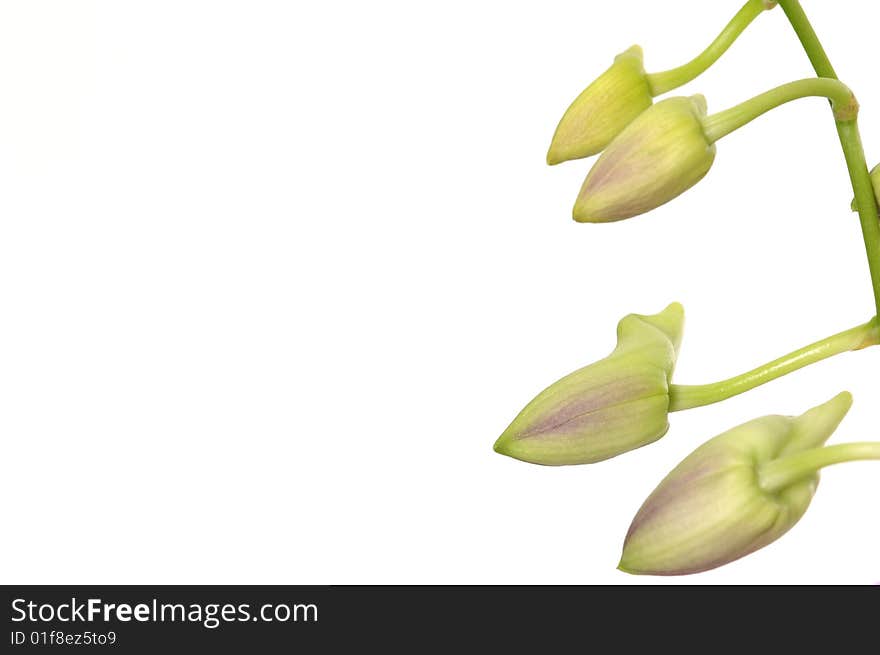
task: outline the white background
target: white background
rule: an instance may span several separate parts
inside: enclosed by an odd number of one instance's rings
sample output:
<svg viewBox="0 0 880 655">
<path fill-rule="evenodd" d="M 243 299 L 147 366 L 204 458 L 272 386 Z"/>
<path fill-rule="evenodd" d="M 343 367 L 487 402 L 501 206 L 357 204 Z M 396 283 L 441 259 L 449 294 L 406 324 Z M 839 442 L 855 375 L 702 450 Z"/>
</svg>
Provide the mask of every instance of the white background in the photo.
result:
<svg viewBox="0 0 880 655">
<path fill-rule="evenodd" d="M 786 537 L 755 555 L 716 571 L 681 579 L 635 578 L 615 570 L 624 533 L 641 502 L 671 467 L 704 440 L 764 413 L 799 413 L 846 388 L 856 405 L 832 441 L 880 439 L 880 349 L 841 356 L 719 405 L 673 415 L 671 432 L 655 445 L 591 467 L 543 468 L 496 455 L 491 443 L 526 402 L 547 383 L 611 351 L 617 319 L 629 312 L 651 313 L 678 299 L 689 317 L 675 381 L 698 384 L 729 376 L 871 317 L 872 303 L 865 257 L 842 156 L 826 102 L 814 98 L 788 105 L 722 141 L 710 176 L 678 200 L 640 218 L 611 225 L 579 225 L 569 215 L 589 161 L 548 168 L 543 159 L 557 121 L 573 97 L 633 42 L 643 45 L 649 72 L 676 66 L 701 51 L 739 7 L 739 0 L 483 2 L 151 2 L 3 2 L 0 6 L 0 390 L 0 581 L 16 583 L 880 583 L 880 467 L 866 462 L 828 470 L 808 515 Z M 678 93 L 703 92 L 715 111 L 812 72 L 780 9 L 761 17 L 717 66 Z M 863 137 L 872 165 L 880 155 L 880 92 L 875 45 L 880 12 L 875 2 L 804 2 L 835 64 L 861 100 Z"/>
</svg>

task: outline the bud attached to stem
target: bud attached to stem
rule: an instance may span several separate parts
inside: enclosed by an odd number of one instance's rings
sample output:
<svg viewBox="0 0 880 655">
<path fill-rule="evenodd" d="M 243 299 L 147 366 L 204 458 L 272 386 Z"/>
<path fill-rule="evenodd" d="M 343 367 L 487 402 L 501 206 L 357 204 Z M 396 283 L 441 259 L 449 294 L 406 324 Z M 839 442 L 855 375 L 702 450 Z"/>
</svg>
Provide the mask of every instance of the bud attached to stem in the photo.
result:
<svg viewBox="0 0 880 655">
<path fill-rule="evenodd" d="M 716 153 L 715 145 L 706 138 L 703 126 L 706 110 L 705 97 L 697 95 L 689 98 L 677 97 L 661 101 L 642 114 L 621 133 L 602 154 L 589 173 L 582 187 L 573 211 L 573 218 L 579 222 L 610 222 L 632 217 L 649 211 L 680 195 L 704 177 L 711 167 Z"/>
<path fill-rule="evenodd" d="M 701 572 L 732 562 L 773 542 L 795 525 L 807 510 L 817 486 L 819 469 L 830 464 L 861 459 L 880 459 L 880 444 L 849 444 L 840 446 L 822 447 L 851 407 L 851 395 L 845 392 L 798 417 L 766 416 L 739 426 L 707 442 L 682 461 L 660 484 L 644 503 L 633 521 L 625 540 L 620 568 L 629 573 L 659 575 L 677 575 Z"/>
<path fill-rule="evenodd" d="M 853 122 L 858 114 L 858 104 L 852 92 L 838 80 L 811 78 L 785 84 L 722 112 L 707 116 L 705 99 L 701 96 L 671 98 L 660 102 L 645 111 L 612 141 L 590 170 L 574 206 L 573 217 L 578 222 L 613 222 L 645 213 L 670 201 L 700 181 L 708 172 L 715 158 L 715 142 L 776 107 L 796 99 L 813 96 L 830 98 L 838 121 Z"/>
<path fill-rule="evenodd" d="M 585 464 L 607 459 L 657 440 L 668 431 L 669 381 L 674 368 L 683 328 L 683 308 L 677 302 L 655 315 L 629 314 L 618 323 L 618 344 L 610 356 L 566 376 L 543 391 L 524 408 L 499 438 L 494 447 L 497 452 L 528 462 L 547 465 Z"/>
<path fill-rule="evenodd" d="M 600 152 L 628 125 L 652 104 L 654 98 L 690 82 L 704 72 L 721 57 L 755 18 L 776 4 L 765 0 L 746 0 L 744 5 L 712 43 L 694 59 L 674 69 L 646 75 L 641 47 L 634 46 L 617 56 L 610 68 L 585 89 L 568 108 L 558 125 L 547 155 L 547 163 L 553 165 L 565 161 L 591 156 Z"/>
</svg>

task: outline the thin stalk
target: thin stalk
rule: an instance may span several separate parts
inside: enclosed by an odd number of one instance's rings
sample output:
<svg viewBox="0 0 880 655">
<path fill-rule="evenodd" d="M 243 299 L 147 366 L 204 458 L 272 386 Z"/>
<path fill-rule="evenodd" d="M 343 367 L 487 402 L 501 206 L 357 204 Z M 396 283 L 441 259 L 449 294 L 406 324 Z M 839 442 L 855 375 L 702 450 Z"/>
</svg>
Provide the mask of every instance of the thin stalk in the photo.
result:
<svg viewBox="0 0 880 655">
<path fill-rule="evenodd" d="M 836 114 L 843 120 L 854 120 L 858 110 L 858 106 L 850 89 L 839 80 L 823 78 L 809 78 L 788 83 L 761 94 L 731 108 L 712 115 L 704 119 L 704 128 L 708 141 L 712 143 L 749 123 L 761 115 L 786 103 L 806 97 L 824 97 L 829 99 Z"/>
<path fill-rule="evenodd" d="M 850 329 L 809 345 L 740 375 L 719 382 L 702 385 L 670 385 L 670 404 L 669 411 L 678 411 L 713 404 L 745 392 L 809 365 L 839 354 L 863 348 L 880 343 L 880 330 L 875 319 L 862 325 Z"/>
<path fill-rule="evenodd" d="M 768 3 L 763 0 L 748 0 L 713 42 L 701 53 L 688 63 L 673 69 L 647 76 L 649 85 L 653 96 L 661 95 L 679 87 L 693 80 L 714 64 L 730 47 L 748 26 L 764 11 L 771 8 L 775 3 Z"/>
<path fill-rule="evenodd" d="M 774 493 L 815 474 L 822 468 L 836 464 L 857 461 L 880 460 L 880 442 L 857 442 L 816 448 L 783 457 L 763 464 L 758 470 L 758 481 L 762 489 L 769 493 Z"/>
<path fill-rule="evenodd" d="M 871 275 L 873 295 L 878 314 L 880 314 L 880 221 L 878 221 L 878 208 L 856 121 L 841 121 L 837 120 L 837 129 L 853 188 Z M 836 79 L 837 75 L 816 33 L 798 0 L 779 0 L 779 4 L 788 18 L 816 72 L 820 77 Z"/>
</svg>

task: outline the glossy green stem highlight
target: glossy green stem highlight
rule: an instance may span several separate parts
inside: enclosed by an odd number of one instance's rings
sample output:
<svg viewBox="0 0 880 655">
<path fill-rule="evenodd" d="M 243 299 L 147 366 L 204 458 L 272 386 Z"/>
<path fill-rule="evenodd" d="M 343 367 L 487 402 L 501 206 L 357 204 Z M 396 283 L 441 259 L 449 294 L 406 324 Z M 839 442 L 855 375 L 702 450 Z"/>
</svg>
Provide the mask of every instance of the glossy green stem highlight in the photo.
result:
<svg viewBox="0 0 880 655">
<path fill-rule="evenodd" d="M 856 350 L 880 343 L 880 330 L 875 319 L 864 324 L 837 334 L 807 346 L 745 373 L 719 382 L 702 385 L 670 385 L 670 412 L 713 404 L 748 391 L 804 367 L 842 353 Z"/>
<path fill-rule="evenodd" d="M 880 314 L 880 224 L 877 205 L 856 121 L 847 122 L 837 121 L 837 130 L 844 153 L 853 188 L 871 275 L 874 299 L 878 314 Z M 788 18 L 816 72 L 820 77 L 836 79 L 837 75 L 816 33 L 798 0 L 779 0 L 779 4 Z"/>
<path fill-rule="evenodd" d="M 758 481 L 762 489 L 769 493 L 775 493 L 814 474 L 822 468 L 836 464 L 857 461 L 880 460 L 880 442 L 859 442 L 822 447 L 808 450 L 765 463 L 758 470 Z"/>
<path fill-rule="evenodd" d="M 761 94 L 729 109 L 707 117 L 704 121 L 704 128 L 708 140 L 712 143 L 749 123 L 761 115 L 786 103 L 806 97 L 825 97 L 829 99 L 836 114 L 841 120 L 854 121 L 858 111 L 858 106 L 850 89 L 839 80 L 824 78 L 809 78 L 788 83 Z"/>
<path fill-rule="evenodd" d="M 768 3 L 763 0 L 748 0 L 715 40 L 701 53 L 688 63 L 673 69 L 647 76 L 652 93 L 656 97 L 679 87 L 693 80 L 714 64 L 730 47 L 755 18 L 764 11 L 773 7 L 774 3 Z"/>
</svg>

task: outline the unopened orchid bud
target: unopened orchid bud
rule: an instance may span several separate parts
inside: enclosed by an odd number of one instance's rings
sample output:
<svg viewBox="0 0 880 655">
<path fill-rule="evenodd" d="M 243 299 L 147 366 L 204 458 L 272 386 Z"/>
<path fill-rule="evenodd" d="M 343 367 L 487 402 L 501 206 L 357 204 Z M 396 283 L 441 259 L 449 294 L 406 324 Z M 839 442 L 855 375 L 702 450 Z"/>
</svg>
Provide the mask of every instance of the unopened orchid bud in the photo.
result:
<svg viewBox="0 0 880 655">
<path fill-rule="evenodd" d="M 809 78 L 784 84 L 721 112 L 707 116 L 705 97 L 699 96 L 671 98 L 658 103 L 643 112 L 610 143 L 589 172 L 574 206 L 573 217 L 580 222 L 612 222 L 645 213 L 670 201 L 691 187 L 704 177 L 712 166 L 716 152 L 715 143 L 764 114 L 786 103 L 805 97 L 825 97 L 831 99 L 833 113 L 840 124 L 855 121 L 860 107 L 852 91 L 838 80 L 829 78 Z"/>
<path fill-rule="evenodd" d="M 652 104 L 654 98 L 692 81 L 713 65 L 736 40 L 754 19 L 777 3 L 766 0 L 746 0 L 742 7 L 719 35 L 705 50 L 684 65 L 662 72 L 646 74 L 641 47 L 634 46 L 616 57 L 613 64 L 578 96 L 565 113 L 558 125 L 547 155 L 547 162 L 552 165 L 565 161 L 591 156 L 600 152 L 628 125 Z"/>
<path fill-rule="evenodd" d="M 877 205 L 880 206 L 880 163 L 870 173 Z M 854 212 L 858 211 L 856 200 L 854 197 L 851 203 L 851 208 Z"/>
<path fill-rule="evenodd" d="M 581 222 L 612 222 L 635 216 L 655 208 L 673 199 L 701 180 L 708 172 L 715 158 L 716 148 L 705 134 L 703 120 L 706 116 L 706 102 L 702 95 L 690 97 L 675 97 L 660 102 L 645 111 L 618 135 L 595 163 L 584 182 L 573 211 L 574 220 Z"/>
<path fill-rule="evenodd" d="M 842 394 L 798 417 L 768 416 L 743 424 L 705 443 L 680 463 L 659 485 L 641 507 L 633 521 L 625 540 L 620 568 L 630 574 L 675 575 L 697 573 L 732 562 L 773 542 L 795 525 L 807 510 L 817 486 L 819 465 L 805 468 L 802 461 L 805 455 L 813 463 L 835 447 L 821 448 L 851 407 L 851 394 Z"/>
<path fill-rule="evenodd" d="M 553 165 L 564 161 L 591 156 L 603 150 L 627 125 L 652 104 L 652 96 L 643 65 L 641 47 L 634 46 L 615 58 L 614 63 L 579 95 L 566 111 L 556 129 L 547 156 L 547 163 Z"/>
<path fill-rule="evenodd" d="M 683 328 L 683 307 L 674 303 L 656 315 L 629 314 L 618 323 L 617 346 L 610 356 L 566 376 L 543 391 L 524 408 L 495 443 L 495 451 L 524 461 L 547 465 L 585 464 L 604 460 L 655 441 L 668 431 L 669 383 L 675 364 Z"/>
</svg>

